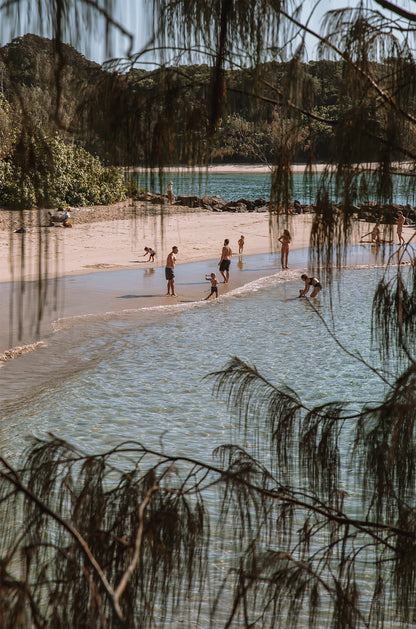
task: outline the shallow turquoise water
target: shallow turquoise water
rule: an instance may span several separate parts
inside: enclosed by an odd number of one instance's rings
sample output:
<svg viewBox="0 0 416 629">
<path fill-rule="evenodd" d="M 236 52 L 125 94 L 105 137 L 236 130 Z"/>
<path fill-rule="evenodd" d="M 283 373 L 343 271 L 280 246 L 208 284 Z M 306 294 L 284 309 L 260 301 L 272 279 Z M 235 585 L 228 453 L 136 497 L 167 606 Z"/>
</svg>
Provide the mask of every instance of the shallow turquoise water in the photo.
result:
<svg viewBox="0 0 416 629">
<path fill-rule="evenodd" d="M 155 192 L 165 192 L 168 181 L 172 180 L 175 195 L 218 195 L 226 200 L 235 201 L 241 198 L 245 198 L 253 200 L 259 198 L 270 199 L 271 178 L 269 174 L 260 173 L 228 174 L 211 173 L 207 175 L 168 173 L 163 175 L 161 179 L 157 176 L 152 179 L 144 174 L 137 174 L 131 175 L 137 179 L 138 183 L 145 188 Z M 293 200 L 297 199 L 303 204 L 313 203 L 315 201 L 319 185 L 320 175 L 305 176 L 299 173 L 293 173 Z M 408 203 L 414 205 L 416 200 L 415 195 L 410 188 L 413 183 L 413 178 L 394 176 L 393 181 L 393 198 L 395 203 L 404 205 Z M 367 197 L 361 200 L 376 200 L 375 191 L 370 189 Z M 329 185 L 330 196 L 336 199 L 335 185 Z"/>
<path fill-rule="evenodd" d="M 217 445 L 231 441 L 230 418 L 224 402 L 213 398 L 210 383 L 203 378 L 210 372 L 221 369 L 233 355 L 253 365 L 274 384 L 286 384 L 295 389 L 310 405 L 337 399 L 357 401 L 381 396 L 383 384 L 359 363 L 346 356 L 331 339 L 307 301 L 297 299 L 299 284 L 273 276 L 218 302 L 186 304 L 176 310 L 163 311 L 144 317 L 137 313 L 127 321 L 117 320 L 87 326 L 74 345 L 71 330 L 58 333 L 52 352 L 66 352 L 67 364 L 75 367 L 42 386 L 29 400 L 2 412 L 0 433 L 4 448 L 12 453 L 22 447 L 22 434 L 43 434 L 50 431 L 92 450 L 109 447 L 125 439 L 137 439 L 151 446 L 163 441 L 166 450 L 206 458 Z M 370 313 L 372 293 L 379 269 L 345 270 L 341 279 L 339 297 L 334 310 L 334 328 L 341 341 L 350 349 L 359 350 L 369 362 L 377 362 L 377 355 L 370 345 Z M 332 325 L 328 291 L 323 290 L 314 302 L 318 310 Z M 37 352 L 33 360 L 49 361 L 47 352 Z"/>
</svg>

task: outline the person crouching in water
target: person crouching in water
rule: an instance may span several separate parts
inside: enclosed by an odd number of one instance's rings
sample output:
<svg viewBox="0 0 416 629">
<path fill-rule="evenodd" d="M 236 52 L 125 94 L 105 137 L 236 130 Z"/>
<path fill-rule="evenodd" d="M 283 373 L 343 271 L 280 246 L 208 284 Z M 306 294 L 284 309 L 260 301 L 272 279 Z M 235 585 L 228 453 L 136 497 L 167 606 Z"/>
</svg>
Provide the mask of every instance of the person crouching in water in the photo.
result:
<svg viewBox="0 0 416 629">
<path fill-rule="evenodd" d="M 211 282 L 211 291 L 209 295 L 204 300 L 208 300 L 214 293 L 216 298 L 218 298 L 218 286 L 219 282 L 217 278 L 215 273 L 211 273 L 210 275 L 205 275 L 205 279 Z"/>
<path fill-rule="evenodd" d="M 322 288 L 318 278 L 314 277 L 309 277 L 305 274 L 302 274 L 301 277 L 305 284 L 304 289 L 299 291 L 299 297 L 306 296 L 312 286 L 313 288 L 312 292 L 310 297 L 315 297 L 319 293 Z"/>
</svg>

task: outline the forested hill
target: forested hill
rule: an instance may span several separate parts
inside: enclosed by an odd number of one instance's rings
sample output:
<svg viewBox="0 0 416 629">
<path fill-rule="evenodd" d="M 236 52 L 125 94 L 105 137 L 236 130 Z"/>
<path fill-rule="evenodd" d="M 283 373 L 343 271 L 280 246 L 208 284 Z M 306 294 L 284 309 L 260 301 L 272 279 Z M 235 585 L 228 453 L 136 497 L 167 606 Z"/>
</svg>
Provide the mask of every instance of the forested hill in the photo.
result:
<svg viewBox="0 0 416 629">
<path fill-rule="evenodd" d="M 306 160 L 312 150 L 315 160 L 327 160 L 330 150 L 332 129 L 330 125 L 304 120 L 294 126 L 289 114 L 287 120 L 276 114 L 276 106 L 289 88 L 287 78 L 302 71 L 302 93 L 295 96 L 300 107 L 328 120 L 334 119 L 338 114 L 338 88 L 342 79 L 342 68 L 339 62 L 313 61 L 308 64 L 280 63 L 263 64 L 254 74 L 247 70 L 230 70 L 225 73 L 226 94 L 223 111 L 215 134 L 207 148 L 203 131 L 208 129 L 214 115 L 210 109 L 211 73 L 207 65 L 196 65 L 154 70 L 132 69 L 122 74 L 109 71 L 86 58 L 70 46 L 64 45 L 57 52 L 52 41 L 32 35 L 25 35 L 0 49 L 2 85 L 5 96 L 14 106 L 29 112 L 35 124 L 48 133 L 58 132 L 63 139 L 75 141 L 107 161 L 114 163 L 144 163 L 148 165 L 162 157 L 168 162 L 193 162 L 203 154 L 213 161 L 270 161 L 273 155 L 275 135 L 286 131 L 291 142 L 295 143 L 298 160 Z M 164 130 L 162 144 L 159 130 L 161 117 L 168 120 L 168 134 Z M 260 97 L 253 106 L 252 93 Z M 199 132 L 201 136 L 200 144 L 194 141 Z M 186 141 L 191 135 L 193 142 Z"/>
</svg>

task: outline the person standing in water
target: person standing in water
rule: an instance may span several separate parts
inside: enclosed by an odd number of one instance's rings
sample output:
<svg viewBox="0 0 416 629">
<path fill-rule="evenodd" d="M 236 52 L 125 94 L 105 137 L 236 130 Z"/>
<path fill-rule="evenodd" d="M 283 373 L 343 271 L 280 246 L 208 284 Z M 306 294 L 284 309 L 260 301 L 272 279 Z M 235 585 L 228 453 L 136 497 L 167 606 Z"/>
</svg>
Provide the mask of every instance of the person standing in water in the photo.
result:
<svg viewBox="0 0 416 629">
<path fill-rule="evenodd" d="M 173 245 L 171 253 L 167 257 L 165 271 L 165 275 L 167 282 L 167 295 L 177 296 L 174 289 L 174 279 L 175 277 L 174 270 L 176 262 L 176 256 L 178 252 L 178 247 Z"/>
<path fill-rule="evenodd" d="M 217 277 L 215 273 L 211 273 L 210 275 L 206 275 L 205 278 L 206 280 L 210 281 L 211 285 L 211 291 L 209 295 L 204 300 L 208 300 L 214 293 L 216 298 L 218 298 L 218 285 L 219 283 Z"/>
<path fill-rule="evenodd" d="M 288 262 L 289 246 L 291 241 L 291 237 L 290 232 L 285 228 L 283 233 L 278 239 L 281 244 L 281 264 L 283 270 L 288 269 Z"/>
<path fill-rule="evenodd" d="M 226 285 L 229 281 L 229 270 L 231 261 L 232 253 L 231 247 L 229 245 L 229 239 L 225 239 L 224 244 L 222 250 L 221 258 L 218 264 L 220 272 L 224 279 L 224 282 Z"/>
<path fill-rule="evenodd" d="M 309 277 L 305 274 L 302 274 L 301 277 L 305 284 L 304 289 L 299 290 L 299 297 L 306 296 L 312 285 L 313 289 L 310 296 L 311 298 L 316 296 L 320 291 L 322 289 L 322 285 L 320 283 L 318 278 L 314 277 Z"/>
<path fill-rule="evenodd" d="M 241 235 L 239 241 L 238 239 L 239 254 L 240 256 L 243 254 L 243 250 L 245 241 L 245 239 L 244 235 Z"/>
</svg>

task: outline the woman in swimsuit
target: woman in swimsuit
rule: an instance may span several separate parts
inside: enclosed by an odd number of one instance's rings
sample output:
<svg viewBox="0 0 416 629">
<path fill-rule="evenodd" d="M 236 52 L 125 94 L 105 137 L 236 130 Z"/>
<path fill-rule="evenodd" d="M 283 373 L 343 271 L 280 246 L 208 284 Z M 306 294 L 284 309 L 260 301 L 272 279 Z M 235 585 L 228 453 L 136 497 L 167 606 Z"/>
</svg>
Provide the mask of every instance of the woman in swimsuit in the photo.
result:
<svg viewBox="0 0 416 629">
<path fill-rule="evenodd" d="M 289 246 L 291 241 L 291 237 L 290 232 L 285 228 L 283 233 L 278 239 L 281 244 L 281 262 L 283 270 L 288 269 L 288 262 Z"/>
<path fill-rule="evenodd" d="M 299 291 L 299 297 L 305 296 L 309 291 L 311 286 L 314 287 L 310 297 L 315 297 L 319 292 L 322 288 L 318 278 L 314 277 L 309 277 L 305 274 L 301 274 L 301 279 L 304 281 L 305 285 L 304 289 Z"/>
<path fill-rule="evenodd" d="M 405 244 L 405 242 L 404 238 L 402 234 L 403 226 L 405 222 L 405 218 L 402 212 L 398 211 L 396 220 L 397 224 L 397 233 L 399 240 L 399 244 Z"/>
</svg>

